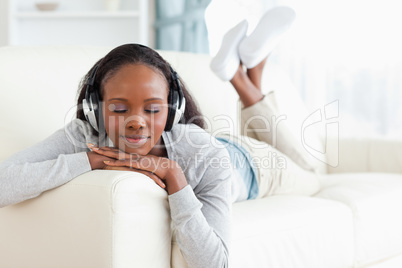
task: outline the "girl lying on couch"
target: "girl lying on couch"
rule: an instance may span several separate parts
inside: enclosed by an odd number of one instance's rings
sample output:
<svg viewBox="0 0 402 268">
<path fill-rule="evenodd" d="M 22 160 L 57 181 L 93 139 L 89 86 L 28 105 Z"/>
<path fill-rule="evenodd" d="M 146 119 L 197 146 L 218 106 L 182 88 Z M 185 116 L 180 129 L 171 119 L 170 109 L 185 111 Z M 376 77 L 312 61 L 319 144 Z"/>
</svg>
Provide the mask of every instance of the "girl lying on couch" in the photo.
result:
<svg viewBox="0 0 402 268">
<path fill-rule="evenodd" d="M 302 168 L 311 168 L 300 153 L 300 167 L 282 153 L 268 145 L 272 141 L 270 136 L 259 136 L 259 141 L 244 137 L 235 138 L 219 137 L 218 141 L 204 130 L 200 112 L 181 80 L 169 64 L 154 50 L 138 44 L 126 44 L 114 49 L 96 63 L 87 74 L 80 88 L 77 119 L 39 144 L 14 155 L 0 164 L 0 206 L 7 206 L 38 196 L 43 192 L 61 185 L 88 171 L 100 169 L 133 171 L 143 173 L 167 191 L 173 224 L 181 251 L 189 267 L 228 267 L 228 250 L 230 234 L 230 209 L 232 202 L 283 193 L 313 194 L 318 188 L 315 174 Z M 230 42 L 234 47 L 223 48 L 212 63 L 216 72 L 225 73 L 237 91 L 245 107 L 241 119 L 246 120 L 257 114 L 267 116 L 275 113 L 275 106 L 272 100 L 273 94 L 263 97 L 260 92 L 261 73 L 268 50 L 258 64 L 251 66 L 244 72 L 236 51 L 238 46 L 252 41 L 254 33 L 240 42 L 244 34 L 244 23 L 231 31 L 224 42 Z M 273 151 L 287 160 L 287 169 L 265 169 L 256 165 L 254 159 Z M 283 137 L 285 146 L 277 146 L 286 154 L 293 142 L 284 132 Z M 223 63 L 229 58 L 236 59 L 233 76 L 226 70 L 233 67 Z M 264 47 L 269 43 L 270 37 L 259 44 Z M 264 18 L 276 15 L 268 13 L 260 22 L 265 25 Z M 247 165 L 237 165 L 243 159 Z M 258 124 L 249 126 L 259 128 Z M 220 64 L 223 69 L 216 68 Z"/>
</svg>

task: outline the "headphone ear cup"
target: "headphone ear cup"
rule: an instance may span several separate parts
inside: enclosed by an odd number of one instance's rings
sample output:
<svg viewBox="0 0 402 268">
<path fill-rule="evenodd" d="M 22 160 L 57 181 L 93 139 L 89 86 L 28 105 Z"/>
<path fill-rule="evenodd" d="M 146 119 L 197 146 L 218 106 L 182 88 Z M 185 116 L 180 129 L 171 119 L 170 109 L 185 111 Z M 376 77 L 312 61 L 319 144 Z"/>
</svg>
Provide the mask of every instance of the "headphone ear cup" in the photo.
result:
<svg viewBox="0 0 402 268">
<path fill-rule="evenodd" d="M 176 108 L 175 115 L 173 123 L 173 125 L 179 123 L 179 122 L 182 118 L 183 116 L 185 111 L 185 107 L 186 103 L 185 98 L 182 98 L 181 102 L 181 106 L 178 108 Z M 178 104 L 175 106 L 178 107 Z M 179 103 L 179 100 L 178 101 Z"/>
<path fill-rule="evenodd" d="M 83 99 L 83 111 L 85 116 L 87 120 L 94 129 L 99 132 L 98 122 L 99 106 L 99 100 L 97 97 L 96 93 L 91 93 L 89 97 L 89 100 L 85 99 Z"/>
<path fill-rule="evenodd" d="M 168 102 L 168 115 L 167 122 L 165 127 L 165 131 L 170 131 L 175 124 L 179 123 L 184 114 L 185 108 L 185 100 L 184 95 L 182 91 L 178 75 L 170 65 L 172 80 L 169 91 Z"/>
</svg>

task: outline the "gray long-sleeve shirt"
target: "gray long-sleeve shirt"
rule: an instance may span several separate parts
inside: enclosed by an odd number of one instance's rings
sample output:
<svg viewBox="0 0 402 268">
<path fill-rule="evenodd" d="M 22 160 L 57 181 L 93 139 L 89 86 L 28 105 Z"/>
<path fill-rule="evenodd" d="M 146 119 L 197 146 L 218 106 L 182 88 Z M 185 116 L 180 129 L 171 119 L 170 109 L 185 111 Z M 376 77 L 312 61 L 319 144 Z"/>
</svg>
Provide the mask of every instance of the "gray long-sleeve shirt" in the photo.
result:
<svg viewBox="0 0 402 268">
<path fill-rule="evenodd" d="M 217 148 L 214 144 L 214 138 L 197 126 L 178 124 L 169 132 L 164 132 L 162 136 L 165 144 L 169 159 L 176 160 L 183 170 L 189 185 L 168 197 L 175 234 L 182 253 L 189 267 L 228 267 L 228 246 L 230 234 L 231 180 L 232 172 L 228 152 L 223 148 Z M 17 203 L 37 196 L 45 191 L 59 186 L 86 172 L 91 170 L 87 155 L 88 149 L 86 143 L 114 146 L 107 137 L 103 139 L 93 135 L 90 125 L 86 122 L 77 119 L 42 142 L 12 156 L 6 160 L 0 163 L 0 207 Z"/>
</svg>

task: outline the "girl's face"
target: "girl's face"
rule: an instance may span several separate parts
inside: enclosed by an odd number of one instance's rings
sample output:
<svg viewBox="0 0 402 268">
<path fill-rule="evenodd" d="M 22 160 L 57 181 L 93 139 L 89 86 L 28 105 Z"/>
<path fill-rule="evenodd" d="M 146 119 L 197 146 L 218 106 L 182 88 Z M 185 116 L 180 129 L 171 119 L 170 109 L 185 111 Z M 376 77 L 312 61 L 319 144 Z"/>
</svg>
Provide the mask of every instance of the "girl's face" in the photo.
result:
<svg viewBox="0 0 402 268">
<path fill-rule="evenodd" d="M 142 155 L 148 155 L 156 144 L 161 144 L 161 135 L 164 130 L 168 113 L 168 89 L 167 82 L 163 75 L 144 65 L 136 64 L 138 65 L 129 64 L 124 66 L 106 82 L 104 86 L 103 105 L 103 112 L 106 130 L 108 136 L 113 142 L 116 147 L 128 153 L 136 153 Z M 155 147 L 154 151 L 159 151 Z"/>
</svg>

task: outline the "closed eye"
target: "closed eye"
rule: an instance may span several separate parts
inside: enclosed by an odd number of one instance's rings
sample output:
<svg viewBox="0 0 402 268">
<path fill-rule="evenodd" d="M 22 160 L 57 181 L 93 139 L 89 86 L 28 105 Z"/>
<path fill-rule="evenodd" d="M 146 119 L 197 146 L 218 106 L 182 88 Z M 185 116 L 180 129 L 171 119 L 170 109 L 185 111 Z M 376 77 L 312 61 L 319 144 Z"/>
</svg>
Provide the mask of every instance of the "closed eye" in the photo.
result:
<svg viewBox="0 0 402 268">
<path fill-rule="evenodd" d="M 126 105 L 118 104 L 111 104 L 109 105 L 109 109 L 111 112 L 118 113 L 123 113 L 127 112 L 127 108 Z"/>
<path fill-rule="evenodd" d="M 153 104 L 146 105 L 144 108 L 145 112 L 150 113 L 158 113 L 160 111 L 161 107 L 159 104 L 157 104 L 153 103 Z"/>
<path fill-rule="evenodd" d="M 111 112 L 118 113 L 124 113 L 128 110 L 115 110 Z"/>
<path fill-rule="evenodd" d="M 144 110 L 148 113 L 156 113 L 160 112 L 160 110 Z"/>
</svg>

